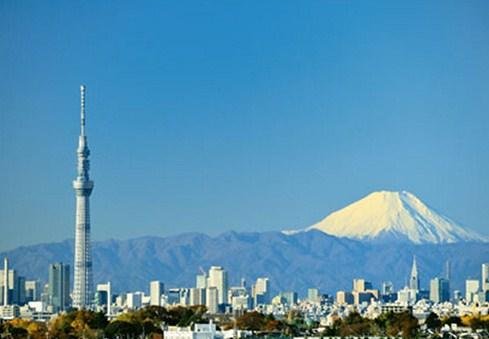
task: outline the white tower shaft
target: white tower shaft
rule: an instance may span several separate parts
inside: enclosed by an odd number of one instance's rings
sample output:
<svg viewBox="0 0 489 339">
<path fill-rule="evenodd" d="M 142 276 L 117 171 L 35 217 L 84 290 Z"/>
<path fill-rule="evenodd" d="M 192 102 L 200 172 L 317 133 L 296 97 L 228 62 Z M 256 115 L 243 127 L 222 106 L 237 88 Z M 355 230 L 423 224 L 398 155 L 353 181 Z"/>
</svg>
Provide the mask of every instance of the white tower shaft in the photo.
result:
<svg viewBox="0 0 489 339">
<path fill-rule="evenodd" d="M 4 296 L 3 300 L 4 302 L 4 306 L 6 306 L 8 305 L 8 301 L 9 283 L 9 276 L 8 272 L 9 270 L 8 259 L 6 256 L 4 259 L 4 291 Z"/>
<path fill-rule="evenodd" d="M 90 152 L 87 143 L 87 138 L 85 134 L 85 86 L 80 86 L 81 96 L 81 128 L 77 153 L 78 162 L 77 169 L 77 177 L 73 182 L 73 186 L 76 193 L 76 214 L 74 274 L 73 306 L 77 308 L 91 308 L 93 297 L 93 280 L 90 238 L 90 218 L 89 197 L 92 191 L 94 184 L 89 178 L 89 156 Z"/>
</svg>

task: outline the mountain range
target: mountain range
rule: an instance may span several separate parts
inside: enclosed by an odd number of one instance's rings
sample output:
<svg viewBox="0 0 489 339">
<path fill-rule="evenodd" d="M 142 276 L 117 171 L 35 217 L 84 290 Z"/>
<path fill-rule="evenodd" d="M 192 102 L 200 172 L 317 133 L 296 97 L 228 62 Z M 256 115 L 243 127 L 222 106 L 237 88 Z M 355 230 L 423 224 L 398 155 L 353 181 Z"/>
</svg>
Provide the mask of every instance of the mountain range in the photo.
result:
<svg viewBox="0 0 489 339">
<path fill-rule="evenodd" d="M 428 288 L 429 279 L 442 275 L 447 259 L 451 262 L 451 287 L 464 291 L 464 280 L 468 277 L 480 277 L 481 263 L 489 261 L 489 245 L 484 237 L 465 230 L 448 219 L 432 211 L 411 194 L 406 192 L 377 192 L 344 209 L 332 214 L 321 222 L 306 229 L 292 232 L 227 232 L 213 237 L 200 233 L 189 233 L 166 237 L 147 237 L 125 240 L 110 240 L 93 242 L 93 256 L 94 278 L 96 283 L 111 281 L 115 291 L 141 290 L 147 291 L 150 280 L 161 280 L 169 287 L 193 287 L 200 268 L 207 269 L 212 265 L 223 266 L 229 273 L 230 284 L 236 284 L 244 277 L 250 285 L 257 277 L 266 276 L 270 278 L 272 292 L 295 290 L 303 295 L 308 287 L 317 287 L 327 294 L 342 289 L 350 290 L 352 278 L 363 277 L 379 287 L 383 280 L 392 281 L 397 288 L 403 288 L 408 277 L 413 256 L 416 255 L 422 286 Z M 28 279 L 39 278 L 46 282 L 48 264 L 55 262 L 73 263 L 73 240 L 67 240 L 62 242 L 21 247 L 1 254 L 10 258 L 12 266 Z M 343 218 L 348 222 L 342 226 L 339 220 Z"/>
</svg>

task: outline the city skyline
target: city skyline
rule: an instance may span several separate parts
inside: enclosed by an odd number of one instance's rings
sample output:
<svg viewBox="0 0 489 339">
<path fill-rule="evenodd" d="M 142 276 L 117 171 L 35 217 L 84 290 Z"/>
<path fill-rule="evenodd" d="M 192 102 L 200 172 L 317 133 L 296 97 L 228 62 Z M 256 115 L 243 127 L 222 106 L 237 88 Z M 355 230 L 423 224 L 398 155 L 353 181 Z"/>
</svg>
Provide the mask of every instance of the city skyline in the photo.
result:
<svg viewBox="0 0 489 339">
<path fill-rule="evenodd" d="M 375 190 L 408 190 L 423 198 L 430 205 L 465 226 L 487 236 L 489 174 L 487 97 L 489 73 L 488 2 L 460 3 L 432 2 L 410 7 L 389 2 L 375 4 L 312 4 L 308 7 L 286 2 L 278 6 L 253 2 L 239 5 L 233 9 L 224 6 L 165 4 L 104 6 L 89 2 L 81 4 L 42 4 L 5 1 L 0 4 L 0 27 L 7 37 L 0 42 L 4 54 L 0 84 L 2 107 L 0 130 L 0 165 L 5 183 L 0 199 L 1 251 L 24 245 L 72 238 L 72 192 L 69 185 L 73 175 L 77 86 L 85 82 L 92 90 L 91 141 L 98 146 L 94 159 L 98 188 L 93 197 L 92 214 L 97 218 L 93 239 L 122 238 L 147 235 L 165 235 L 194 231 L 216 234 L 228 230 L 275 230 L 306 227 L 354 200 Z M 32 194 L 32 185 L 36 185 L 39 194 Z"/>
</svg>

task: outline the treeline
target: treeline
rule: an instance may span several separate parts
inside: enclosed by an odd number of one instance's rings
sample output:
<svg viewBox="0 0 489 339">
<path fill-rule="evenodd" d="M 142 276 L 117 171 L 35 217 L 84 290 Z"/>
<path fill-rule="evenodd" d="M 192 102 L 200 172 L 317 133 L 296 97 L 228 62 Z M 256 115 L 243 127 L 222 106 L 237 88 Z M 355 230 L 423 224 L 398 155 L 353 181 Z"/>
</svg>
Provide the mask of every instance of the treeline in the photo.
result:
<svg viewBox="0 0 489 339">
<path fill-rule="evenodd" d="M 121 314 L 111 321 L 108 320 L 104 313 L 85 310 L 74 310 L 59 315 L 47 323 L 19 319 L 15 319 L 2 323 L 0 327 L 1 338 L 29 338 L 36 339 L 57 338 L 62 339 L 81 338 L 92 339 L 99 338 L 137 338 L 142 336 L 146 338 L 163 338 L 163 326 L 188 326 L 194 323 L 200 323 L 208 321 L 202 317 L 206 314 L 206 308 L 202 306 L 163 308 L 165 307 L 150 306 L 142 309 Z"/>
<path fill-rule="evenodd" d="M 167 308 L 154 306 L 150 306 L 142 309 L 121 314 L 110 321 L 103 313 L 84 310 L 80 311 L 72 311 L 61 314 L 47 323 L 16 319 L 0 323 L 0 338 L 28 338 L 37 339 L 58 338 L 62 339 L 81 338 L 163 338 L 163 330 L 165 326 L 178 326 L 183 327 L 198 323 L 207 323 L 209 319 L 204 306 L 180 307 Z M 375 319 L 362 318 L 358 313 L 352 313 L 342 319 L 338 318 L 331 326 L 318 331 L 319 323 L 305 319 L 298 311 L 291 311 L 282 319 L 277 319 L 271 315 L 265 315 L 254 311 L 245 313 L 235 318 L 228 315 L 222 315 L 215 319 L 220 329 L 227 330 L 234 328 L 251 331 L 256 335 L 307 336 L 401 336 L 405 338 L 415 338 L 420 334 L 420 329 L 417 319 L 407 312 L 398 314 L 390 313 L 383 314 Z M 426 320 L 426 326 L 434 333 L 439 333 L 442 326 L 446 324 L 450 325 L 455 323 L 461 326 L 468 326 L 474 329 L 485 329 L 489 331 L 489 317 L 476 316 L 459 318 L 455 317 L 440 319 L 432 312 Z"/>
</svg>

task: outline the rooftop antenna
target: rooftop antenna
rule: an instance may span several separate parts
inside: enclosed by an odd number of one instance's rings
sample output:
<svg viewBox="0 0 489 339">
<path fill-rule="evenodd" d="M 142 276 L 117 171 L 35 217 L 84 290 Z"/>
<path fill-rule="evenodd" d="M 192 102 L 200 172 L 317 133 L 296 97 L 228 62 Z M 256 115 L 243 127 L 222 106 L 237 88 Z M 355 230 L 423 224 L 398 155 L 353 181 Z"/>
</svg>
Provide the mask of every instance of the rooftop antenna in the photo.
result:
<svg viewBox="0 0 489 339">
<path fill-rule="evenodd" d="M 81 136 L 85 136 L 85 96 L 86 86 L 81 84 L 80 89 L 81 101 L 81 105 L 80 109 L 81 109 L 80 113 L 81 119 Z"/>
</svg>

